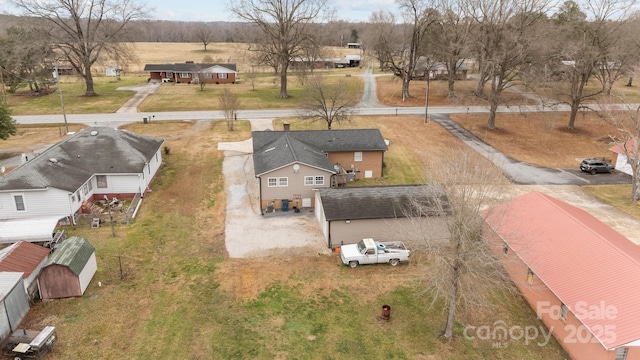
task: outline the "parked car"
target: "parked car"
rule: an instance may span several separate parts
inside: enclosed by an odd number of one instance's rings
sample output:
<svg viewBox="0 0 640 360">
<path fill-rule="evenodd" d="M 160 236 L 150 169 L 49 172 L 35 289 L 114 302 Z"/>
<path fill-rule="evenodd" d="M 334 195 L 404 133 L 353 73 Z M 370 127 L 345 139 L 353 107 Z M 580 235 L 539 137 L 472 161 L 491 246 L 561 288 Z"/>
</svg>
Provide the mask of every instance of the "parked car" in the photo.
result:
<svg viewBox="0 0 640 360">
<path fill-rule="evenodd" d="M 379 242 L 369 238 L 364 238 L 356 244 L 343 245 L 341 248 L 341 259 L 344 264 L 354 268 L 361 264 L 389 263 L 392 266 L 396 266 L 401 262 L 405 262 L 409 260 L 410 252 L 403 243 L 399 241 L 389 242 Z"/>
<path fill-rule="evenodd" d="M 584 159 L 581 163 L 580 167 L 581 171 L 588 172 L 592 174 L 601 173 L 605 172 L 609 173 L 614 170 L 615 167 L 611 164 L 605 161 L 597 159 L 591 158 L 587 158 L 589 159 Z"/>
</svg>

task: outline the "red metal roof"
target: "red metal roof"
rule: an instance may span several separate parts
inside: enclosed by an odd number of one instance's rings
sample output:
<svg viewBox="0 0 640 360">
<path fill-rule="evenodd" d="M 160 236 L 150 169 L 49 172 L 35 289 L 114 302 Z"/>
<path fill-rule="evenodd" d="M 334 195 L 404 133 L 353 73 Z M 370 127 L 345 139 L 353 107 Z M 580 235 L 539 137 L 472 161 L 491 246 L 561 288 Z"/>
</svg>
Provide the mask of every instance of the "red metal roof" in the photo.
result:
<svg viewBox="0 0 640 360">
<path fill-rule="evenodd" d="M 621 144 L 620 143 L 616 144 L 612 147 L 609 150 L 616 153 L 625 155 L 629 157 L 631 157 L 635 154 L 637 146 L 636 142 L 634 138 L 629 138 L 625 143 Z"/>
<path fill-rule="evenodd" d="M 640 248 L 623 236 L 585 211 L 539 192 L 531 192 L 496 207 L 486 214 L 487 222 L 529 267 L 535 274 L 572 312 L 591 332 L 606 349 L 611 349 L 640 340 L 640 261 Z M 615 307 L 617 314 L 607 317 L 587 313 L 584 306 Z M 613 325 L 615 336 L 600 330 L 611 329 Z"/>
<path fill-rule="evenodd" d="M 23 278 L 28 278 L 31 274 L 44 259 L 46 259 L 50 251 L 50 249 L 31 243 L 23 241 L 19 241 L 0 251 L 0 271 L 13 272 L 24 272 Z"/>
</svg>

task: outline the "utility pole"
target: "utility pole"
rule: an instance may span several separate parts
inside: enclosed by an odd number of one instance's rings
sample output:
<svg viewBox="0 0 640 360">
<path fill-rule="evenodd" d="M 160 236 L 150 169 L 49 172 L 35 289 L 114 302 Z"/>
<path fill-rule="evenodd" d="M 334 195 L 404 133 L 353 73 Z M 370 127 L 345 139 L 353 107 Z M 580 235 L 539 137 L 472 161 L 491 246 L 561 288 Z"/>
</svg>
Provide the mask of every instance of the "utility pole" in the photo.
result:
<svg viewBox="0 0 640 360">
<path fill-rule="evenodd" d="M 425 116 L 424 123 L 428 123 L 429 122 L 428 113 L 428 103 L 430 84 L 430 68 L 427 72 L 427 78 L 426 93 L 425 98 L 426 96 L 425 103 Z"/>
<path fill-rule="evenodd" d="M 64 105 L 63 96 L 59 78 L 58 61 L 56 61 L 55 64 L 55 71 L 54 76 L 55 76 L 58 89 L 61 106 L 62 111 L 65 125 L 65 129 L 67 134 L 69 133 L 69 129 L 65 110 Z M 115 232 L 114 235 L 115 237 Z"/>
</svg>

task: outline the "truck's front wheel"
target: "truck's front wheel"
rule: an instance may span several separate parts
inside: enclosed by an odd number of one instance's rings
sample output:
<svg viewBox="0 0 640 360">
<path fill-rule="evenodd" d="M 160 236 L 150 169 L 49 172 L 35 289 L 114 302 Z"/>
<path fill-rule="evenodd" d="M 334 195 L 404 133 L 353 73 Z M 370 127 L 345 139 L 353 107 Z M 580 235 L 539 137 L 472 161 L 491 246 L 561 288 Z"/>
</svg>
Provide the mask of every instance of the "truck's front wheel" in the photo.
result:
<svg viewBox="0 0 640 360">
<path fill-rule="evenodd" d="M 349 264 L 350 267 L 353 268 L 357 267 L 358 265 L 358 261 L 350 261 Z"/>
<path fill-rule="evenodd" d="M 399 259 L 391 259 L 389 262 L 390 265 L 393 266 L 397 266 L 399 263 Z"/>
</svg>

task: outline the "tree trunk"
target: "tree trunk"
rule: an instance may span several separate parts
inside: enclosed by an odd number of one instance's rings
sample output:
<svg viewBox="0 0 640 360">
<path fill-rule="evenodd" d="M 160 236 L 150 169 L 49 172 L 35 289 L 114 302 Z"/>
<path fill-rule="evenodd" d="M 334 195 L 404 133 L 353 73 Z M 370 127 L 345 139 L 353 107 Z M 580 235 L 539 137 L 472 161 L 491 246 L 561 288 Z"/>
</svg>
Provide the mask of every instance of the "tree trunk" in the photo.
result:
<svg viewBox="0 0 640 360">
<path fill-rule="evenodd" d="M 281 63 L 280 70 L 281 68 L 280 77 L 280 92 L 278 96 L 278 98 L 283 98 L 281 99 L 287 98 L 289 97 L 287 91 L 287 81 L 288 61 L 288 57 L 287 60 L 283 60 Z"/>
<path fill-rule="evenodd" d="M 90 68 L 91 67 L 85 67 L 85 73 L 84 77 L 86 85 L 86 89 L 85 96 L 93 96 L 97 95 L 94 90 L 94 84 L 92 74 Z"/>
<path fill-rule="evenodd" d="M 481 73 L 480 78 L 480 80 L 479 78 L 477 85 L 475 93 L 477 97 L 481 98 L 485 98 L 484 87 L 486 81 L 482 75 Z"/>
<path fill-rule="evenodd" d="M 410 96 L 409 91 L 410 78 L 409 74 L 403 74 L 403 76 L 402 81 L 403 79 L 402 86 L 402 101 L 404 101 L 408 100 Z"/>
<path fill-rule="evenodd" d="M 633 172 L 634 174 L 632 181 L 632 193 L 631 200 L 634 201 L 640 201 L 640 175 L 638 170 L 640 170 L 640 166 L 636 166 L 636 170 L 635 168 Z"/>
<path fill-rule="evenodd" d="M 459 268 L 456 263 L 453 269 L 453 282 L 452 286 L 450 290 L 449 299 L 449 306 L 446 325 L 443 335 L 446 339 L 451 340 L 453 337 L 453 332 L 455 321 L 455 315 L 457 304 L 457 295 L 459 276 Z"/>
<path fill-rule="evenodd" d="M 449 78 L 448 83 L 448 93 L 447 97 L 451 98 L 455 97 L 454 87 L 455 81 L 453 78 Z"/>
<path fill-rule="evenodd" d="M 568 126 L 569 129 L 573 130 L 575 125 L 575 121 L 577 116 L 579 105 L 578 101 L 574 100 L 572 100 L 571 107 L 570 116 Z"/>
<path fill-rule="evenodd" d="M 633 76 L 630 76 L 628 80 L 628 83 L 626 85 L 627 87 L 631 87 L 632 86 Z"/>
</svg>

